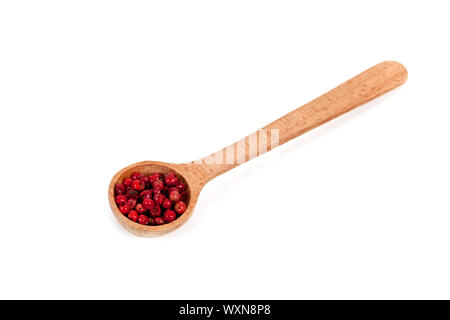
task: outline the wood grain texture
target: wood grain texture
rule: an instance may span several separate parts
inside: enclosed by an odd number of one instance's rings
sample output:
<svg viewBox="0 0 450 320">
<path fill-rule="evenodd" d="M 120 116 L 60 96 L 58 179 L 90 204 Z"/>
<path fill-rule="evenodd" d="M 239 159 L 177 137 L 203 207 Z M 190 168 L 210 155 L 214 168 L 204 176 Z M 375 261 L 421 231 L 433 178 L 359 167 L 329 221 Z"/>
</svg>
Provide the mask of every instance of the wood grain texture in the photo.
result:
<svg viewBox="0 0 450 320">
<path fill-rule="evenodd" d="M 137 235 L 149 237 L 161 235 L 174 230 L 181 226 L 191 217 L 201 191 L 205 184 L 215 177 L 267 151 L 271 150 L 274 146 L 281 145 L 302 134 L 353 109 L 403 84 L 407 79 L 407 71 L 399 62 L 387 61 L 376 65 L 312 101 L 280 118 L 241 140 L 213 154 L 193 162 L 181 164 L 176 164 L 148 161 L 136 163 L 123 169 L 116 174 L 111 181 L 108 193 L 111 208 L 118 221 L 129 231 Z M 189 199 L 186 212 L 173 222 L 160 226 L 144 226 L 130 220 L 119 212 L 114 200 L 114 188 L 115 184 L 130 176 L 133 171 L 138 171 L 144 174 L 148 174 L 156 172 L 163 173 L 174 170 L 188 185 Z M 270 145 L 261 151 L 259 147 L 263 142 L 265 134 L 268 133 L 268 139 L 272 138 L 271 131 L 278 133 L 278 144 Z M 226 161 L 231 155 L 233 150 L 232 163 Z M 258 147 L 255 154 L 255 140 Z"/>
</svg>

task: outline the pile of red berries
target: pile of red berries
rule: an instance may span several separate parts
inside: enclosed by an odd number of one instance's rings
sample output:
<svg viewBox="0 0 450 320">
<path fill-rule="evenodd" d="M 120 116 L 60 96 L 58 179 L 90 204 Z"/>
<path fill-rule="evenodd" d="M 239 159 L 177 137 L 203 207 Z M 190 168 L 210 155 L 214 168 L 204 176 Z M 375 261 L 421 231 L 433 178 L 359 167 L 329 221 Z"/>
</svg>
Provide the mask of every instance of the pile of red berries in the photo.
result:
<svg viewBox="0 0 450 320">
<path fill-rule="evenodd" d="M 188 194 L 186 184 L 179 180 L 176 174 L 172 172 L 163 175 L 159 173 L 154 173 L 150 175 L 144 175 L 138 172 L 134 172 L 130 177 L 115 185 L 115 201 L 118 206 L 120 212 L 130 219 L 143 225 L 160 225 L 172 222 L 185 212 L 188 199 Z"/>
</svg>

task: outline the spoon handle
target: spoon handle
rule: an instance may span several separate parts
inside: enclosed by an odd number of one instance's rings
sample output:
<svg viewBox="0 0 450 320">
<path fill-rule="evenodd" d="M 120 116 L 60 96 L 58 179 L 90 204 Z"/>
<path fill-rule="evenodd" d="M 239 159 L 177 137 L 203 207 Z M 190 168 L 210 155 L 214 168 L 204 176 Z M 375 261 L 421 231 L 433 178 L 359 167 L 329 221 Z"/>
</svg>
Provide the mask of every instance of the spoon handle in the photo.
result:
<svg viewBox="0 0 450 320">
<path fill-rule="evenodd" d="M 361 105 L 403 84 L 407 79 L 407 71 L 403 65 L 394 61 L 386 61 L 374 66 L 303 106 L 298 108 L 243 139 L 211 155 L 193 162 L 193 164 L 200 165 L 206 170 L 206 182 L 215 177 L 278 146 L 283 144 L 296 137 Z"/>
</svg>

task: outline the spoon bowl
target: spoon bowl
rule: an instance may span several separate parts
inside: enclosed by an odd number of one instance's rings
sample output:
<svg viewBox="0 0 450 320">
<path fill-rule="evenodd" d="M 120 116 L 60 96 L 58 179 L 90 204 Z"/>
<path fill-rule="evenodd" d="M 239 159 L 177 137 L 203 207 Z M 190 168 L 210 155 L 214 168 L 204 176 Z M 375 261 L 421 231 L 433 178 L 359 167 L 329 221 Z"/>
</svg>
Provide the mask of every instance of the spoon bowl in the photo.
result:
<svg viewBox="0 0 450 320">
<path fill-rule="evenodd" d="M 184 165 L 150 161 L 143 161 L 131 165 L 124 168 L 115 174 L 110 183 L 108 194 L 110 206 L 115 217 L 122 226 L 129 231 L 139 236 L 148 237 L 159 236 L 174 230 L 183 225 L 191 216 L 197 201 L 199 192 L 199 184 L 192 180 L 193 176 L 189 165 Z M 119 210 L 115 200 L 114 188 L 117 183 L 121 183 L 125 179 L 130 177 L 133 172 L 139 172 L 145 175 L 149 175 L 153 173 L 158 173 L 165 174 L 169 172 L 175 172 L 181 182 L 185 183 L 187 188 L 188 196 L 186 203 L 186 211 L 174 221 L 168 224 L 151 226 L 142 225 L 129 219 L 123 214 Z"/>
<path fill-rule="evenodd" d="M 377 97 L 403 84 L 407 79 L 407 72 L 404 66 L 394 61 L 386 61 L 374 66 L 303 106 L 291 112 L 241 140 L 219 151 L 201 159 L 189 163 L 177 164 L 149 161 L 135 163 L 121 170 L 114 175 L 109 186 L 109 202 L 114 215 L 121 225 L 131 232 L 139 236 L 149 237 L 162 235 L 180 227 L 191 217 L 201 191 L 205 184 L 213 178 L 282 144 Z M 155 226 L 142 225 L 130 220 L 120 212 L 115 202 L 114 188 L 116 184 L 131 176 L 136 171 L 146 175 L 154 173 L 160 173 L 164 174 L 173 170 L 186 185 L 189 196 L 186 202 L 186 211 L 174 221 L 167 224 Z"/>
</svg>

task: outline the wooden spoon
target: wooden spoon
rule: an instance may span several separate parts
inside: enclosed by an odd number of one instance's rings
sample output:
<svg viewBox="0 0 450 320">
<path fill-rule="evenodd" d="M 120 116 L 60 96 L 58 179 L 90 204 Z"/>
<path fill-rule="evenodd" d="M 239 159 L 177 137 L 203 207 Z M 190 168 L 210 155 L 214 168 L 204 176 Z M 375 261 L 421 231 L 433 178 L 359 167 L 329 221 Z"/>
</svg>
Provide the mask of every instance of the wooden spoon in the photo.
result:
<svg viewBox="0 0 450 320">
<path fill-rule="evenodd" d="M 376 65 L 305 105 L 291 112 L 238 142 L 209 156 L 190 163 L 175 164 L 150 161 L 138 162 L 123 169 L 114 175 L 109 186 L 109 202 L 114 215 L 123 227 L 136 235 L 148 237 L 162 235 L 176 229 L 184 224 L 191 216 L 196 205 L 200 192 L 207 182 L 219 175 L 275 147 L 284 143 L 385 93 L 404 83 L 407 79 L 407 71 L 404 66 L 397 62 L 387 61 Z M 176 172 L 182 181 L 186 183 L 189 196 L 187 203 L 187 210 L 179 218 L 172 222 L 164 225 L 154 226 L 141 225 L 130 220 L 119 211 L 114 199 L 114 186 L 130 176 L 135 170 L 143 174 Z M 269 146 L 266 141 L 273 141 Z"/>
</svg>

